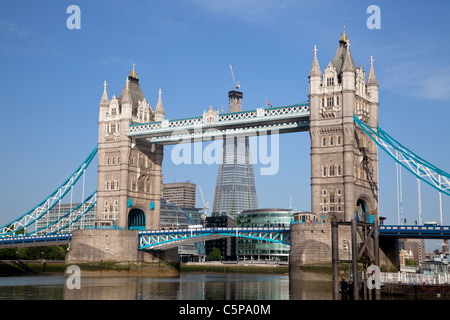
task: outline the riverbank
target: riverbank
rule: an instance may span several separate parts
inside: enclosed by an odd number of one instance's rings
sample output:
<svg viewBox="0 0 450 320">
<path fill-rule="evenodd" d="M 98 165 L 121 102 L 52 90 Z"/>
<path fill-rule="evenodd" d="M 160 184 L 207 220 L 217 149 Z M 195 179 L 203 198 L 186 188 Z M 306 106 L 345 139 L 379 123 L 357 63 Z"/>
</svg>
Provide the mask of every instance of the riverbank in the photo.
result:
<svg viewBox="0 0 450 320">
<path fill-rule="evenodd" d="M 64 274 L 66 267 L 64 261 L 56 261 L 48 260 L 50 261 L 40 260 L 0 260 L 0 277 L 5 276 L 32 275 L 59 274 Z"/>
<path fill-rule="evenodd" d="M 180 264 L 180 272 L 187 273 L 207 272 L 216 273 L 249 273 L 272 274 L 289 274 L 289 267 L 286 265 L 268 264 L 260 263 L 239 263 L 205 262 L 203 263 L 184 263 Z M 5 276 L 32 275 L 60 274 L 64 274 L 67 266 L 64 261 L 22 260 L 0 260 L 0 277 Z M 117 274 L 116 270 L 112 268 L 104 268 L 112 270 L 115 275 Z M 132 276 L 138 275 L 135 271 Z M 104 271 L 103 275 L 107 275 L 108 273 Z"/>
<path fill-rule="evenodd" d="M 289 266 L 280 264 L 261 263 L 229 262 L 189 262 L 187 263 L 182 263 L 180 267 L 181 272 L 203 272 L 226 273 L 250 273 L 273 274 L 289 274 Z"/>
</svg>

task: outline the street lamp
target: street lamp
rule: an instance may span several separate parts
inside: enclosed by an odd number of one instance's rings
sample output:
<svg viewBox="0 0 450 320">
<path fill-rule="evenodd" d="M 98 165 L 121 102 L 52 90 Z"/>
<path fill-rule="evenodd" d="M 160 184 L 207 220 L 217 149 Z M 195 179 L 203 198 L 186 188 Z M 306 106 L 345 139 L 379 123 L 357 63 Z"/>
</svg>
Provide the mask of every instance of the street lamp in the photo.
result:
<svg viewBox="0 0 450 320">
<path fill-rule="evenodd" d="M 349 242 L 345 239 L 344 238 L 343 243 L 344 251 L 345 249 L 348 253 L 348 260 L 349 260 L 348 264 L 348 268 L 349 282 L 351 281 L 350 263 L 350 253 Z"/>
</svg>

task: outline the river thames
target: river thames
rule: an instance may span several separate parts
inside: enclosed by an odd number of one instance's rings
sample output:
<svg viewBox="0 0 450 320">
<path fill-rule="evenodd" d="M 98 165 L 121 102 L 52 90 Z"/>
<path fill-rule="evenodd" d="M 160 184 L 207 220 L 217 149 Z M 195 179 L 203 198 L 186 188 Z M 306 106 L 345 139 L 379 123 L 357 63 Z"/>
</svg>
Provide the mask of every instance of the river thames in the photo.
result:
<svg viewBox="0 0 450 320">
<path fill-rule="evenodd" d="M 0 300 L 328 300 L 332 299 L 331 288 L 331 283 L 327 281 L 301 281 L 290 280 L 288 275 L 216 273 L 182 273 L 180 277 L 174 278 L 117 277 L 85 277 L 81 278 L 79 289 L 70 289 L 67 285 L 67 277 L 61 275 L 0 277 Z"/>
</svg>

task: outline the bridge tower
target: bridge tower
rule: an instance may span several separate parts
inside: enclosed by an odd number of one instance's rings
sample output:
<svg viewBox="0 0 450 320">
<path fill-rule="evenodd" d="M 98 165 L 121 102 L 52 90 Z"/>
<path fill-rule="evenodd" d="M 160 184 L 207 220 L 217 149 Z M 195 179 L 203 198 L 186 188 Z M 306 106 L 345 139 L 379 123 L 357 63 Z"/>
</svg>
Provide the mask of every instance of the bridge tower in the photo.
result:
<svg viewBox="0 0 450 320">
<path fill-rule="evenodd" d="M 134 65 L 133 69 L 127 78 L 126 83 L 119 97 L 113 96 L 109 101 L 105 81 L 103 95 L 99 106 L 98 165 L 97 215 L 94 222 L 96 226 L 115 226 L 126 229 L 159 229 L 159 219 L 161 192 L 163 145 L 154 145 L 143 139 L 135 141 L 125 135 L 131 123 L 144 123 L 164 120 L 164 110 L 161 98 L 161 89 L 155 112 L 149 105 L 142 91 Z"/>
<path fill-rule="evenodd" d="M 355 218 L 369 223 L 372 218 L 378 219 L 378 175 L 377 166 L 378 160 L 377 147 L 354 122 L 353 118 L 354 114 L 376 131 L 378 123 L 378 85 L 373 67 L 373 58 L 370 59 L 370 69 L 366 80 L 362 66 L 356 67 L 351 54 L 349 40 L 346 35 L 344 25 L 344 31 L 341 36 L 337 50 L 333 59 L 322 72 L 320 68 L 315 47 L 313 61 L 309 77 L 311 160 L 311 206 L 312 212 L 325 217 L 327 221 L 350 221 Z"/>
</svg>

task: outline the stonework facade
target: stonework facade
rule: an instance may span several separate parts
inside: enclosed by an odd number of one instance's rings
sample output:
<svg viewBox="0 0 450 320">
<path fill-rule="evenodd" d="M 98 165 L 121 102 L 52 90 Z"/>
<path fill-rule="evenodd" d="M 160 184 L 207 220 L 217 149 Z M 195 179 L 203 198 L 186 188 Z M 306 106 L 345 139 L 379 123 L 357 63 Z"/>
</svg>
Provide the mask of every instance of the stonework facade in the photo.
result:
<svg viewBox="0 0 450 320">
<path fill-rule="evenodd" d="M 98 160 L 98 189 L 96 226 L 115 226 L 126 229 L 158 229 L 161 197 L 161 183 L 162 175 L 161 168 L 163 157 L 163 146 L 151 144 L 143 139 L 134 141 L 125 135 L 132 123 L 145 123 L 164 119 L 164 110 L 162 104 L 160 91 L 156 110 L 153 111 L 143 94 L 134 66 L 119 97 L 113 96 L 109 101 L 106 86 L 106 82 L 99 109 Z"/>
<path fill-rule="evenodd" d="M 354 114 L 372 128 L 376 130 L 378 123 L 378 85 L 373 68 L 373 59 L 370 59 L 370 69 L 366 82 L 364 69 L 360 66 L 356 68 L 350 51 L 350 45 L 344 31 L 339 42 L 339 46 L 333 59 L 322 72 L 317 57 L 317 48 L 314 49 L 314 56 L 309 78 L 311 158 L 311 211 L 319 216 L 324 216 L 326 221 L 336 220 L 341 221 L 349 221 L 354 218 L 369 222 L 373 219 L 378 219 L 378 177 L 377 164 L 378 158 L 377 147 L 355 123 L 353 118 Z"/>
</svg>

